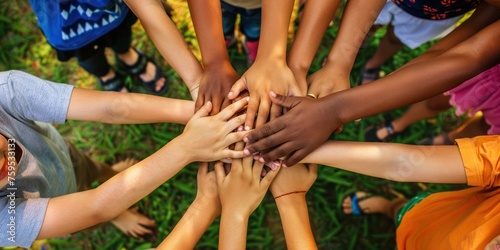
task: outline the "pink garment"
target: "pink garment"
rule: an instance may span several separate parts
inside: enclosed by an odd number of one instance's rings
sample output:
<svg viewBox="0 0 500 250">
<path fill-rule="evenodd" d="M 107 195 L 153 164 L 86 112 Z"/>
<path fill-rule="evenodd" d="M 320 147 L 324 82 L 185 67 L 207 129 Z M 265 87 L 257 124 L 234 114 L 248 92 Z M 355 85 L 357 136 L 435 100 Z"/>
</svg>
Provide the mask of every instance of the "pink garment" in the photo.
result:
<svg viewBox="0 0 500 250">
<path fill-rule="evenodd" d="M 487 134 L 500 134 L 500 64 L 499 64 L 491 68 L 464 82 L 464 83 L 445 93 L 445 95 L 451 95 L 450 104 L 456 107 L 456 114 L 461 115 L 468 111 L 470 116 L 478 111 L 482 111 L 485 121 L 491 126 Z"/>
</svg>

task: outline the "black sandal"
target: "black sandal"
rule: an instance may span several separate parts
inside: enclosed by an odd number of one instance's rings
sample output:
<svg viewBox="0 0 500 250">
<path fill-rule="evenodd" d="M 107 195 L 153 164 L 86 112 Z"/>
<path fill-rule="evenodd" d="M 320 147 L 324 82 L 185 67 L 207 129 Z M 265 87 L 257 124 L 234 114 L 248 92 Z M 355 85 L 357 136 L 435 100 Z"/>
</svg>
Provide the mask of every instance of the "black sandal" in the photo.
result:
<svg viewBox="0 0 500 250">
<path fill-rule="evenodd" d="M 358 85 L 361 85 L 366 84 L 365 81 L 370 81 L 366 83 L 368 83 L 376 80 L 380 78 L 379 77 L 381 69 L 380 67 L 376 67 L 378 68 L 368 69 L 363 68 L 361 75 L 361 77 L 358 83 Z"/>
<path fill-rule="evenodd" d="M 146 56 L 139 50 L 134 48 L 134 49 L 138 55 L 138 61 L 132 65 L 128 65 L 116 56 L 116 61 L 118 66 L 123 69 L 132 76 L 134 82 L 139 83 L 143 86 L 146 90 L 155 95 L 161 96 L 165 94 L 168 90 L 168 79 L 166 75 L 161 71 L 156 63 L 151 59 Z M 148 62 L 150 62 L 154 65 L 156 70 L 154 78 L 150 81 L 145 81 L 141 79 L 140 75 L 145 73 Z M 156 91 L 156 85 L 157 81 L 162 78 L 166 79 L 165 80 L 164 84 L 159 91 Z"/>
<path fill-rule="evenodd" d="M 371 126 L 365 133 L 365 141 L 368 142 L 385 142 L 389 141 L 394 138 L 398 133 L 399 132 L 395 132 L 394 128 L 391 122 L 386 122 L 384 126 Z M 387 131 L 388 135 L 384 138 L 378 138 L 377 133 L 377 131 L 381 128 L 385 128 Z"/>
<path fill-rule="evenodd" d="M 115 72 L 115 76 L 112 78 L 105 81 L 102 81 L 98 76 L 98 80 L 102 90 L 107 91 L 113 91 L 120 92 L 124 87 L 129 91 L 125 83 L 125 78 L 117 72 Z"/>
</svg>

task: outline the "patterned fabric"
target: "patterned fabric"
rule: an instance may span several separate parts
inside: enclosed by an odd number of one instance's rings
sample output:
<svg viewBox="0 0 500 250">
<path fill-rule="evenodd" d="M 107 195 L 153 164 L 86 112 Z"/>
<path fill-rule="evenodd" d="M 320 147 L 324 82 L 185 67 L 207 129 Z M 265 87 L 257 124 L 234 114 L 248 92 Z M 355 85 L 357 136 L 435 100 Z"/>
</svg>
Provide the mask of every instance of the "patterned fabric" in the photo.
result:
<svg viewBox="0 0 500 250">
<path fill-rule="evenodd" d="M 408 13 L 419 18 L 435 20 L 440 20 L 458 16 L 466 13 L 476 8 L 480 4 L 481 0 L 415 0 L 391 0 L 399 7 Z"/>
<path fill-rule="evenodd" d="M 30 0 L 30 3 L 38 19 L 38 23 L 49 43 L 58 50 L 73 50 L 84 46 L 102 36 L 120 25 L 127 15 L 129 10 L 123 0 L 96 0 L 92 1 L 88 0 Z"/>
</svg>

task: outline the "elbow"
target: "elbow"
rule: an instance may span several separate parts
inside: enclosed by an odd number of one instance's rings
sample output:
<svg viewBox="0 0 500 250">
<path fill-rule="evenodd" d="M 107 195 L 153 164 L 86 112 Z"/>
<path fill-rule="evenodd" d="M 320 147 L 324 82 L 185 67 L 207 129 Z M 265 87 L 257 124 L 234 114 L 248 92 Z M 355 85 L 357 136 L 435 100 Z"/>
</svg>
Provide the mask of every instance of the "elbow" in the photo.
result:
<svg viewBox="0 0 500 250">
<path fill-rule="evenodd" d="M 129 114 L 131 109 L 127 102 L 127 97 L 121 93 L 113 92 L 108 92 L 107 95 L 109 95 L 108 100 L 104 106 L 102 111 L 103 113 L 100 122 L 106 123 L 113 124 L 117 123 L 123 119 L 123 117 L 127 117 Z"/>
</svg>

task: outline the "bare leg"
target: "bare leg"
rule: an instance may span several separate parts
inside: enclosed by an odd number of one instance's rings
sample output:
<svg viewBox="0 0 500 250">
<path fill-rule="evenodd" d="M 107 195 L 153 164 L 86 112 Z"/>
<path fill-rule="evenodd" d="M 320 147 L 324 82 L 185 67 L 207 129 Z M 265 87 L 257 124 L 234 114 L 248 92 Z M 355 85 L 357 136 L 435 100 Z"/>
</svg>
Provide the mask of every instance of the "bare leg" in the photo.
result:
<svg viewBox="0 0 500 250">
<path fill-rule="evenodd" d="M 452 131 L 447 134 L 447 139 L 445 135 L 439 135 L 433 139 L 433 144 L 436 145 L 453 144 L 454 140 L 460 138 L 468 138 L 481 135 L 486 135 L 489 128 L 489 125 L 485 121 L 483 116 L 480 113 L 470 118 L 463 124 L 458 128 Z"/>
<path fill-rule="evenodd" d="M 448 103 L 449 97 L 450 96 L 438 95 L 431 98 L 414 104 L 410 106 L 406 112 L 400 117 L 391 122 L 394 129 L 394 132 L 398 133 L 404 130 L 409 126 L 414 123 L 421 120 L 431 118 L 448 109 L 451 107 Z M 388 132 L 386 128 L 382 128 L 377 131 L 377 137 L 381 139 L 388 137 Z"/>
<path fill-rule="evenodd" d="M 392 25 L 388 25 L 387 32 L 381 40 L 379 45 L 374 55 L 366 62 L 365 69 L 366 70 L 374 69 L 379 67 L 385 62 L 398 52 L 403 46 L 401 42 L 394 34 L 394 29 Z M 362 83 L 363 84 L 370 82 L 372 80 L 363 80 Z"/>
</svg>

